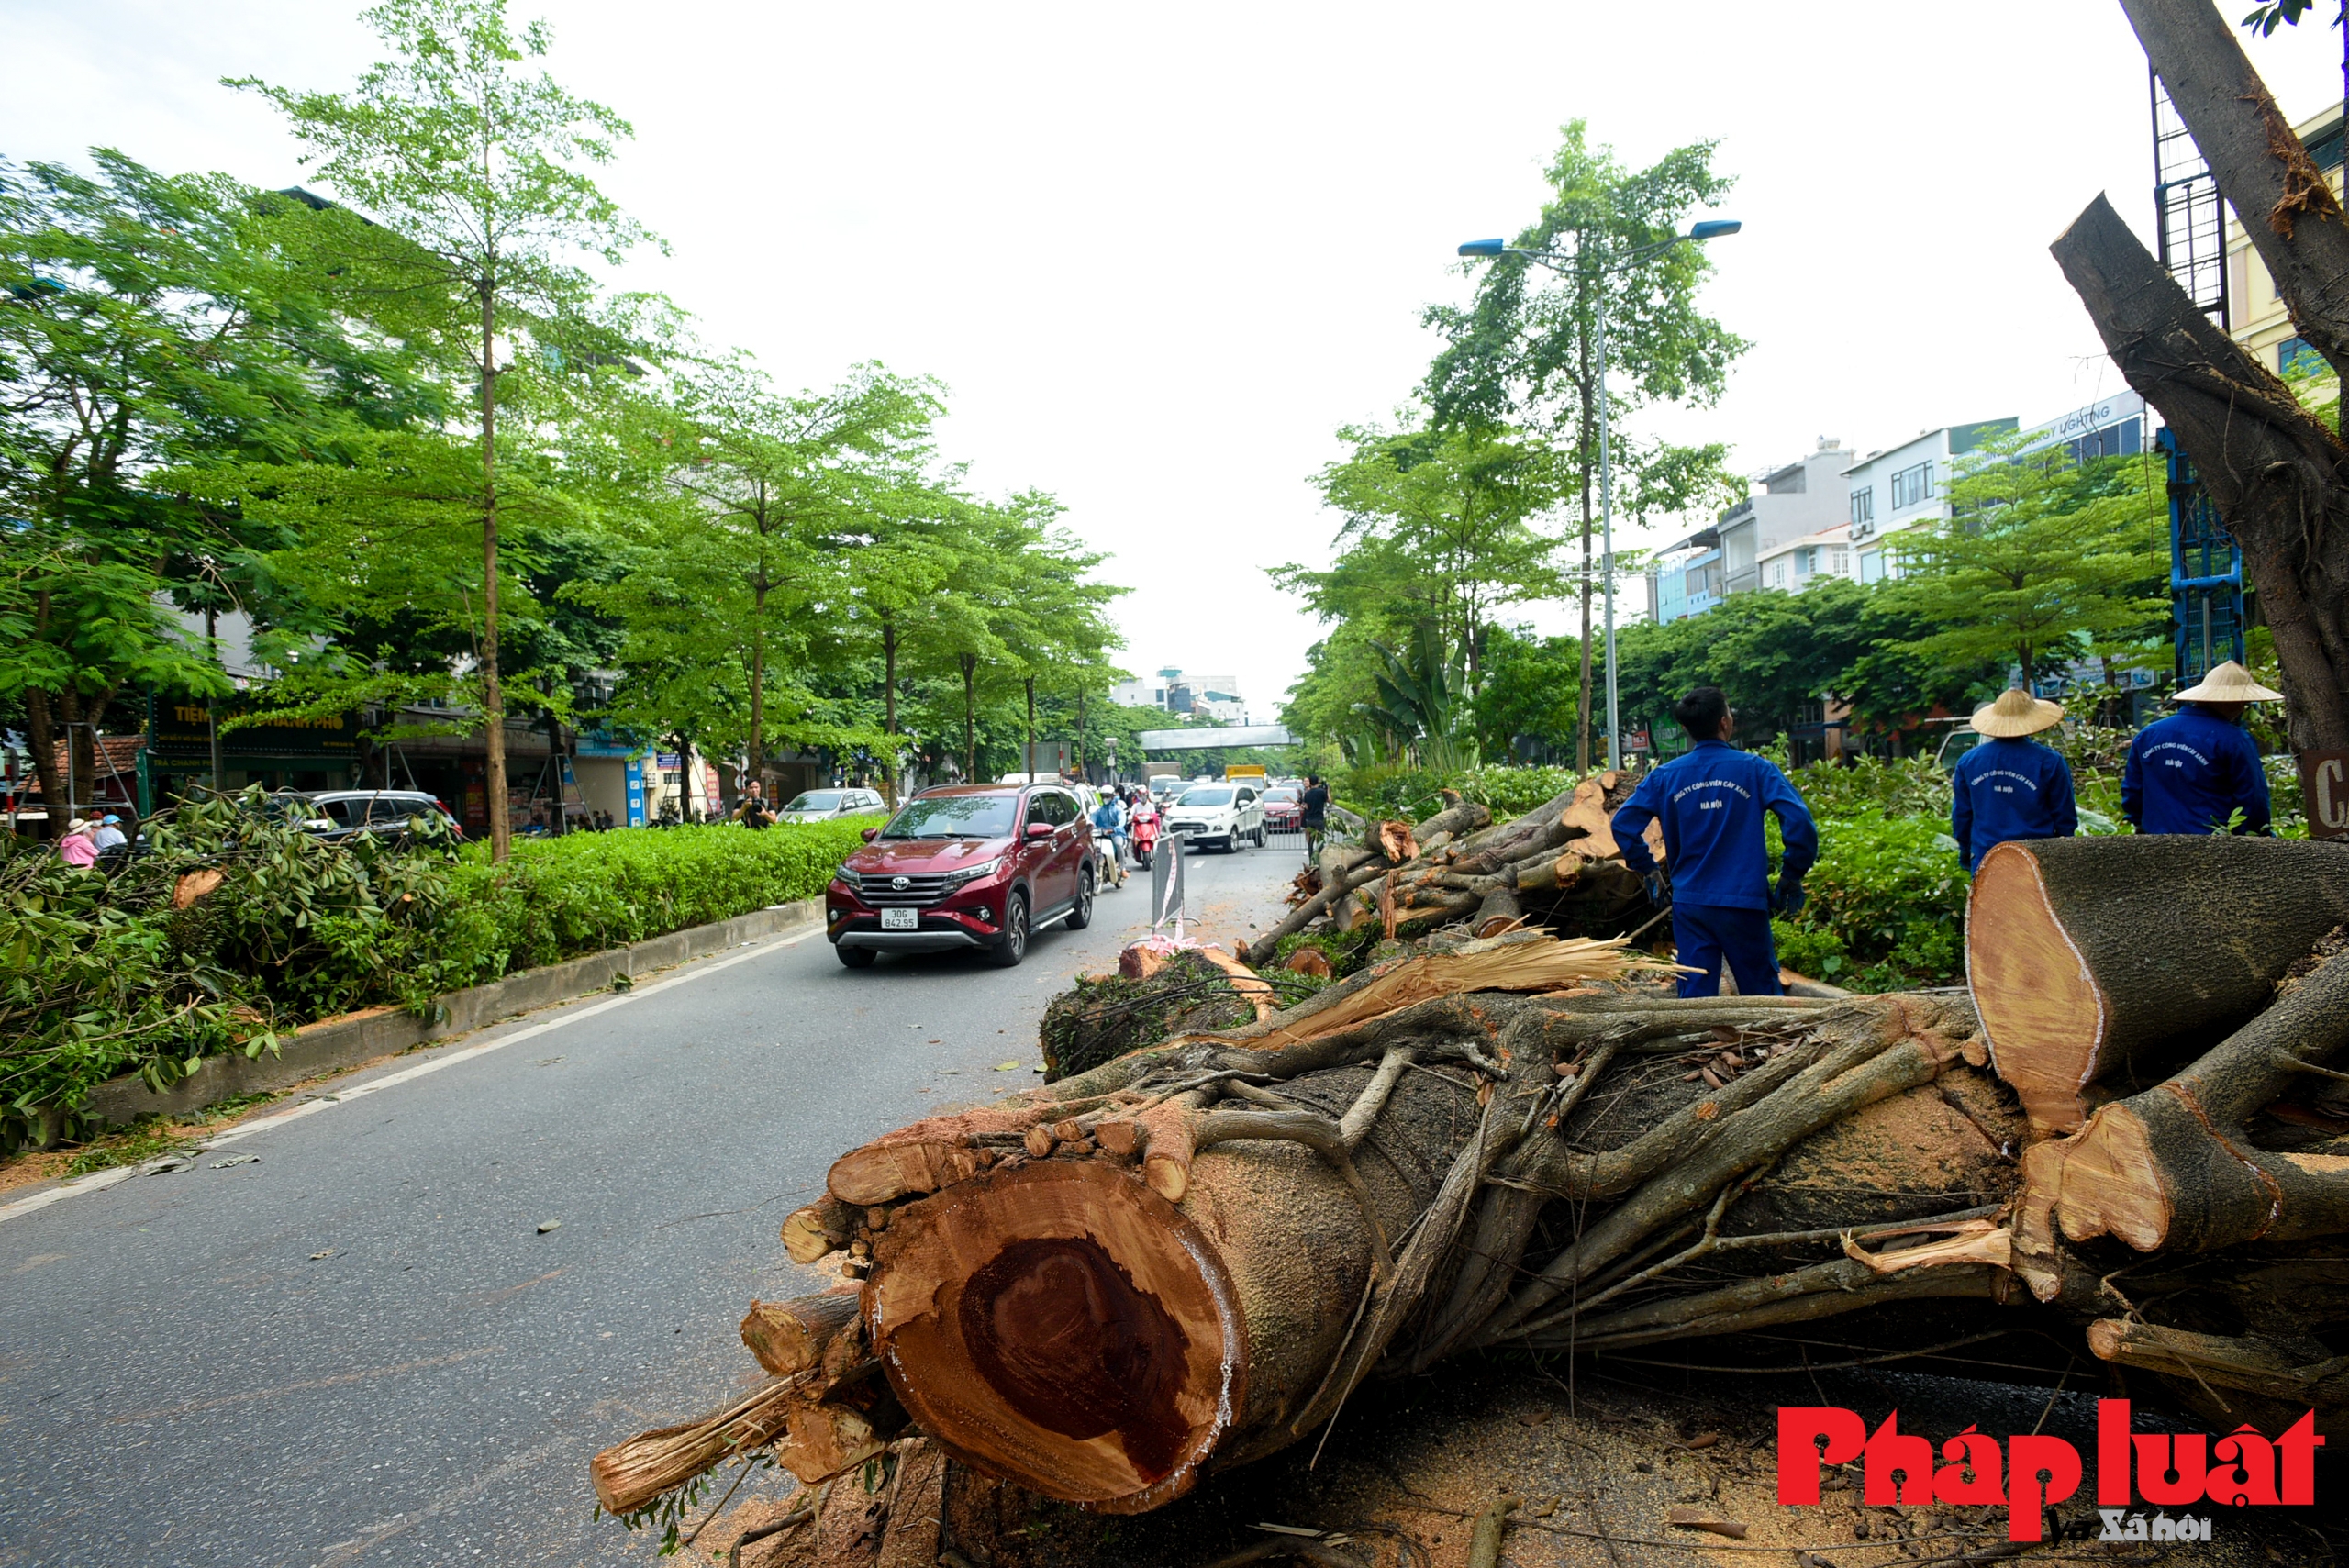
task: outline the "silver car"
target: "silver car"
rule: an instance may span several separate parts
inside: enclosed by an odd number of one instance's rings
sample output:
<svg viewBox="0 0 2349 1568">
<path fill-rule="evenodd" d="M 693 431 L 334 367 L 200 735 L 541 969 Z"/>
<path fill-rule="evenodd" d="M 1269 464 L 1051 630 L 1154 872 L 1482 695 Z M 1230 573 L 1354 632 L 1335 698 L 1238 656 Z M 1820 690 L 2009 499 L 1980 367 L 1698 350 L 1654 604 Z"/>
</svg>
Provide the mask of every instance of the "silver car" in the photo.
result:
<svg viewBox="0 0 2349 1568">
<path fill-rule="evenodd" d="M 782 823 L 810 822 L 886 811 L 885 804 L 878 792 L 864 788 L 841 787 L 804 791 L 776 812 L 776 820 Z"/>
</svg>

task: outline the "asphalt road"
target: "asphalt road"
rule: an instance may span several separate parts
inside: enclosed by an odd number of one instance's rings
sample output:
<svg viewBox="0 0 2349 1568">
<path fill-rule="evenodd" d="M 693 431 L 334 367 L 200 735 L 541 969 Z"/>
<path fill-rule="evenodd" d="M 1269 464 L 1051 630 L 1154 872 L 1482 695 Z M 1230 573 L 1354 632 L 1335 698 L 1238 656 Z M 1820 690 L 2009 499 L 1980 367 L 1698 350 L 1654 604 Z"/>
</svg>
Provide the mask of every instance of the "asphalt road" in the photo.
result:
<svg viewBox="0 0 2349 1568">
<path fill-rule="evenodd" d="M 329 1095 L 498 1039 L 512 1042 L 239 1139 L 178 1173 L 143 1175 L 0 1222 L 0 1564 L 224 1565 L 649 1563 L 653 1542 L 592 1516 L 584 1464 L 598 1447 L 714 1407 L 760 1376 L 733 1328 L 750 1299 L 798 1295 L 829 1281 L 790 1265 L 777 1240 L 781 1220 L 815 1193 L 838 1152 L 921 1114 L 1032 1085 L 1041 1009 L 1079 970 L 1103 970 L 1145 922 L 1147 875 L 1101 897 L 1091 929 L 1041 934 L 1021 968 L 997 971 L 973 954 L 885 959 L 863 973 L 843 969 L 819 934 L 747 947 L 684 966 L 627 996 L 551 1009 L 320 1087 Z M 1191 906 L 1209 940 L 1241 938 L 1270 916 L 1300 856 L 1295 840 L 1191 862 Z"/>
</svg>

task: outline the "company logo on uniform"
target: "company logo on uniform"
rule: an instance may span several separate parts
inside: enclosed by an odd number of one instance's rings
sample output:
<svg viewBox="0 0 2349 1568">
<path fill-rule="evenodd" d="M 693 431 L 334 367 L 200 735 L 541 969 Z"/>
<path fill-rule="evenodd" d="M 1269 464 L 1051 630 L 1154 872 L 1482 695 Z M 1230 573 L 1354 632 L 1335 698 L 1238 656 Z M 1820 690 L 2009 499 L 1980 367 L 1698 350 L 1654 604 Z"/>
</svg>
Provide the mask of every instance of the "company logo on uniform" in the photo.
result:
<svg viewBox="0 0 2349 1568">
<path fill-rule="evenodd" d="M 2210 766 L 2210 760 L 2207 755 L 2184 743 L 2176 741 L 2164 741 L 2148 748 L 2143 756 L 2150 762 L 2159 753 L 2165 751 L 2175 751 L 2182 752 L 2205 767 Z M 2163 759 L 2166 765 L 2176 767 L 2184 766 L 2182 760 L 2173 759 Z"/>
<path fill-rule="evenodd" d="M 1992 769 L 1984 772 L 1973 781 L 1976 785 L 1987 784 L 1995 779 L 2010 779 L 2028 787 L 2035 794 L 2039 787 L 2038 784 L 2025 775 L 2009 770 Z M 1995 793 L 2014 794 L 2013 786 L 2009 784 L 1990 784 Z"/>
</svg>

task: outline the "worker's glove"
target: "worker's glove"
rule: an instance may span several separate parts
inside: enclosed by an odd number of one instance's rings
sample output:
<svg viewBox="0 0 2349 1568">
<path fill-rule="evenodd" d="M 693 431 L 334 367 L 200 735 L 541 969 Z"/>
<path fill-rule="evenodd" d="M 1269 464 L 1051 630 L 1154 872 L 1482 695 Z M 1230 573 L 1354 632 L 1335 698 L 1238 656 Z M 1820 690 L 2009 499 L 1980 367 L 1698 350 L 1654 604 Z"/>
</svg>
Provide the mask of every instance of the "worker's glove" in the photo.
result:
<svg viewBox="0 0 2349 1568">
<path fill-rule="evenodd" d="M 1665 871 L 1660 866 L 1644 874 L 1643 883 L 1651 906 L 1661 910 L 1670 903 L 1670 883 Z"/>
<path fill-rule="evenodd" d="M 1772 900 L 1772 912 L 1782 918 L 1792 919 L 1804 906 L 1807 895 L 1800 881 L 1781 875 Z"/>
</svg>

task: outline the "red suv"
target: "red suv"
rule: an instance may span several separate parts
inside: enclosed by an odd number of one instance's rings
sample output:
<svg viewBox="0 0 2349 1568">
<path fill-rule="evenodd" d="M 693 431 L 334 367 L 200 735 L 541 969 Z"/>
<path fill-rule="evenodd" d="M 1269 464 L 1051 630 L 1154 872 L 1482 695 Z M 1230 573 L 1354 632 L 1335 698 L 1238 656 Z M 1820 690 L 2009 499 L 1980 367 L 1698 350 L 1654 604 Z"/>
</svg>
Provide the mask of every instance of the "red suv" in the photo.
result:
<svg viewBox="0 0 2349 1568">
<path fill-rule="evenodd" d="M 1058 923 L 1080 930 L 1090 923 L 1096 892 L 1089 825 L 1074 794 L 1051 784 L 954 785 L 927 791 L 903 805 L 884 828 L 865 831 L 866 844 L 845 861 L 827 890 L 827 932 L 842 964 L 868 968 L 879 953 L 982 949 L 1003 968 L 1019 964 L 1033 933 Z"/>
</svg>

